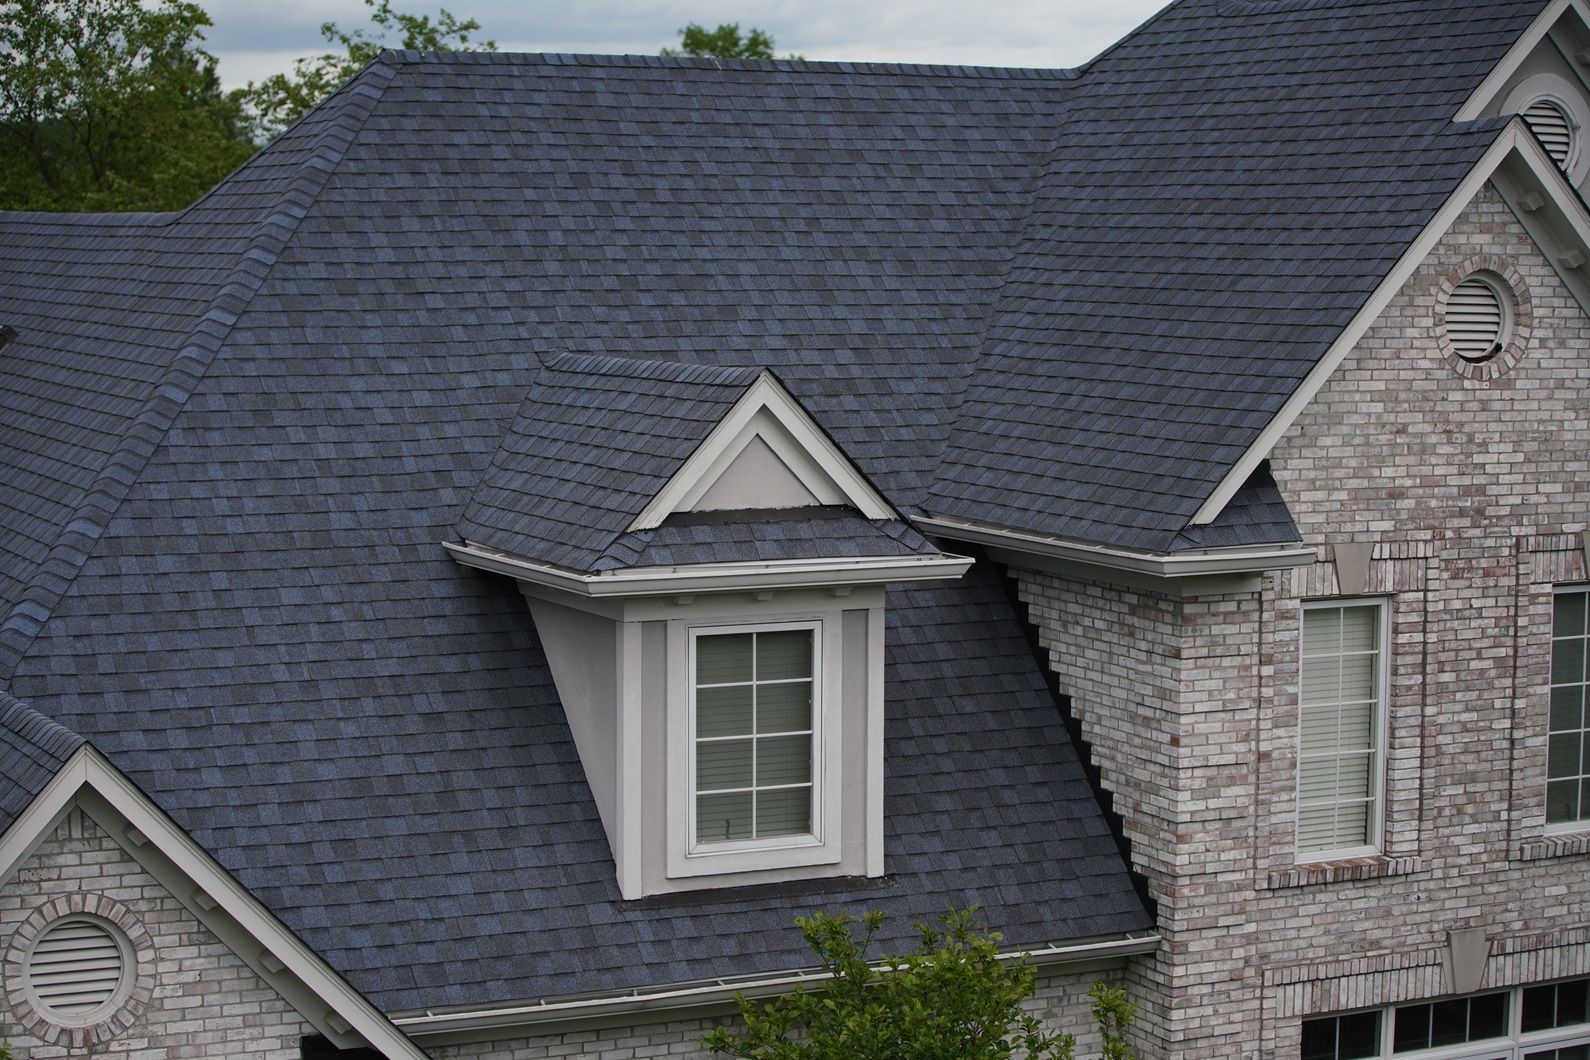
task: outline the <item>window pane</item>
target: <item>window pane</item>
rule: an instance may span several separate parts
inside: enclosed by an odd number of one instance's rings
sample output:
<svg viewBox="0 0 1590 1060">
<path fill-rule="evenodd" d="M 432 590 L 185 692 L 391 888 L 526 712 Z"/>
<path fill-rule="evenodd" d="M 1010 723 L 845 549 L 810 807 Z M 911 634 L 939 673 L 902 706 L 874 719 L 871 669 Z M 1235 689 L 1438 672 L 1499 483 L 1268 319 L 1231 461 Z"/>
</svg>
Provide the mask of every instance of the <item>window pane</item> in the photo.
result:
<svg viewBox="0 0 1590 1060">
<path fill-rule="evenodd" d="M 1303 659 L 1300 690 L 1304 704 L 1336 702 L 1340 697 L 1340 662 L 1338 656 L 1310 656 Z"/>
<path fill-rule="evenodd" d="M 1380 1012 L 1366 1012 L 1341 1017 L 1338 1060 L 1358 1060 L 1380 1056 Z"/>
<path fill-rule="evenodd" d="M 1426 1048 L 1430 1043 L 1431 1005 L 1421 1004 L 1396 1009 L 1394 1015 L 1394 1032 L 1393 1051 L 1398 1052 Z"/>
<path fill-rule="evenodd" d="M 1305 608 L 1300 680 L 1300 729 L 1298 847 L 1304 853 L 1370 845 L 1373 841 L 1371 826 L 1375 816 L 1375 794 L 1378 758 L 1380 655 L 1378 650 L 1380 614 L 1379 605 Z"/>
<path fill-rule="evenodd" d="M 1560 637 L 1583 636 L 1586 632 L 1586 603 L 1590 595 L 1582 592 L 1556 594 L 1553 623 L 1553 634 Z"/>
<path fill-rule="evenodd" d="M 696 643 L 696 681 L 697 685 L 748 681 L 752 679 L 751 666 L 752 634 L 728 634 L 697 637 Z"/>
<path fill-rule="evenodd" d="M 698 797 L 697 827 L 699 841 L 712 842 L 746 839 L 752 838 L 752 795 L 748 792 L 731 794 L 703 795 Z"/>
<path fill-rule="evenodd" d="M 1341 696 L 1343 700 L 1356 701 L 1369 701 L 1375 698 L 1374 678 L 1377 655 L 1372 654 L 1347 655 L 1342 658 Z"/>
<path fill-rule="evenodd" d="M 808 678 L 812 676 L 812 630 L 792 630 L 756 634 L 756 680 L 761 681 L 795 678 Z"/>
<path fill-rule="evenodd" d="M 1555 1004 L 1556 988 L 1553 986 L 1530 987 L 1523 991 L 1522 1010 L 1522 1031 L 1528 1032 L 1555 1027 Z"/>
<path fill-rule="evenodd" d="M 1329 1017 L 1302 1021 L 1300 1060 L 1336 1060 L 1337 1019 Z"/>
<path fill-rule="evenodd" d="M 752 784 L 752 740 L 732 740 L 731 741 L 699 743 L 697 747 L 697 778 L 696 783 L 698 791 L 732 788 L 749 788 Z"/>
<path fill-rule="evenodd" d="M 1305 655 L 1324 655 L 1334 657 L 1341 651 L 1341 610 L 1336 608 L 1313 608 L 1304 611 L 1303 650 Z"/>
<path fill-rule="evenodd" d="M 1471 999 L 1469 1010 L 1468 1040 L 1474 1041 L 1503 1035 L 1507 1030 L 1508 994 L 1498 993 Z"/>
<path fill-rule="evenodd" d="M 1556 1019 L 1555 1026 L 1568 1026 L 1579 1023 L 1590 1022 L 1590 979 L 1582 979 L 1572 982 L 1559 984 L 1556 991 Z"/>
<path fill-rule="evenodd" d="M 1582 728 L 1582 707 L 1584 690 L 1582 685 L 1555 686 L 1551 692 L 1551 706 L 1550 727 L 1551 731 L 1575 730 Z"/>
<path fill-rule="evenodd" d="M 743 735 L 749 735 L 752 731 L 752 689 L 750 685 L 700 689 L 697 694 L 696 734 L 698 738 Z"/>
<path fill-rule="evenodd" d="M 1547 786 L 1547 820 L 1551 823 L 1576 820 L 1578 817 L 1580 784 L 1575 780 L 1549 782 Z"/>
<path fill-rule="evenodd" d="M 1370 805 L 1366 803 L 1338 805 L 1334 847 L 1339 848 L 1353 848 L 1369 844 Z"/>
<path fill-rule="evenodd" d="M 1342 619 L 1341 649 L 1344 653 L 1372 651 L 1377 647 L 1378 607 L 1370 606 L 1355 606 L 1341 609 Z"/>
<path fill-rule="evenodd" d="M 1556 779 L 1573 777 L 1577 778 L 1580 774 L 1580 732 L 1552 734 L 1549 738 L 1548 767 L 1548 777 Z"/>
<path fill-rule="evenodd" d="M 806 783 L 812 780 L 811 759 L 812 740 L 809 735 L 762 738 L 757 741 L 757 759 L 756 763 L 757 783 L 759 787 L 796 783 Z"/>
<path fill-rule="evenodd" d="M 812 685 L 809 681 L 760 686 L 757 690 L 758 731 L 766 733 L 807 731 L 811 729 Z"/>
<path fill-rule="evenodd" d="M 811 814 L 812 789 L 808 787 L 759 792 L 757 798 L 757 834 L 759 838 L 806 834 L 813 832 Z"/>
<path fill-rule="evenodd" d="M 1467 1040 L 1467 1026 L 1468 1002 L 1465 998 L 1435 1002 L 1431 1007 L 1431 1025 L 1430 1044 L 1434 1046 L 1460 1044 Z"/>
<path fill-rule="evenodd" d="M 1585 641 L 1581 639 L 1567 639 L 1553 641 L 1553 656 L 1551 678 L 1552 684 L 1563 684 L 1584 681 L 1584 653 Z"/>
</svg>

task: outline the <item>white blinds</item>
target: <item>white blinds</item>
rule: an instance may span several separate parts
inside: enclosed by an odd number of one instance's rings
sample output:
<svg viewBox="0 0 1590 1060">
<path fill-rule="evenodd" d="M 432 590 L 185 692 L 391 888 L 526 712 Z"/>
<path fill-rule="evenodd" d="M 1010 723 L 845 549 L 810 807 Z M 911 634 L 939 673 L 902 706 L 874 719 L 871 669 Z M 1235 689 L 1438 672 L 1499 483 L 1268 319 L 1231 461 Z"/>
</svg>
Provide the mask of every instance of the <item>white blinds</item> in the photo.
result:
<svg viewBox="0 0 1590 1060">
<path fill-rule="evenodd" d="M 1565 165 L 1571 151 L 1573 132 L 1572 123 L 1562 108 L 1550 100 L 1540 99 L 1529 105 L 1523 113 L 1525 121 L 1546 149 L 1551 158 L 1561 166 Z"/>
<path fill-rule="evenodd" d="M 700 636 L 696 640 L 695 707 L 695 754 L 696 842 L 724 842 L 812 833 L 814 717 L 814 640 L 811 628 Z"/>
<path fill-rule="evenodd" d="M 42 1007 L 59 1014 L 77 1016 L 95 1011 L 115 996 L 125 971 L 122 950 L 105 926 L 85 918 L 69 918 L 49 927 L 36 942 L 25 971 L 27 986 Z"/>
<path fill-rule="evenodd" d="M 1466 360 L 1475 361 L 1487 359 L 1495 353 L 1505 325 L 1505 310 L 1499 293 L 1492 285 L 1477 277 L 1472 276 L 1459 283 L 1446 302 L 1445 321 L 1447 335 L 1457 353 Z"/>
<path fill-rule="evenodd" d="M 1377 795 L 1380 662 L 1380 606 L 1371 604 L 1336 607 L 1311 607 L 1304 611 L 1300 681 L 1300 721 L 1298 850 L 1308 852 L 1354 849 L 1371 845 Z"/>
</svg>

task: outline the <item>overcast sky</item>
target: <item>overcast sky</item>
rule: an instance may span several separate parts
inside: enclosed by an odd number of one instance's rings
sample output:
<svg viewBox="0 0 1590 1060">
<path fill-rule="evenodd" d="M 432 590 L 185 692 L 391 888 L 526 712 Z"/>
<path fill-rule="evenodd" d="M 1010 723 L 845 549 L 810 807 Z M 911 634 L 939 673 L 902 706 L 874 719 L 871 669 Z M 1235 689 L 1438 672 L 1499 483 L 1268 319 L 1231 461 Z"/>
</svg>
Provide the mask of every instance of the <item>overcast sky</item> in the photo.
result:
<svg viewBox="0 0 1590 1060">
<path fill-rule="evenodd" d="M 691 21 L 711 27 L 728 21 L 769 31 L 781 55 L 792 51 L 812 59 L 889 61 L 1039 67 L 1073 66 L 1087 60 L 1163 6 L 1165 0 L 443 0 L 395 0 L 397 10 L 432 14 L 439 6 L 481 23 L 483 36 L 494 39 L 501 50 L 649 54 L 678 41 L 678 30 Z M 368 24 L 364 0 L 208 0 L 203 4 L 215 23 L 207 34 L 207 48 L 220 59 L 220 74 L 228 88 L 287 68 L 295 57 L 325 51 L 318 27 L 328 19 L 348 28 Z"/>
</svg>

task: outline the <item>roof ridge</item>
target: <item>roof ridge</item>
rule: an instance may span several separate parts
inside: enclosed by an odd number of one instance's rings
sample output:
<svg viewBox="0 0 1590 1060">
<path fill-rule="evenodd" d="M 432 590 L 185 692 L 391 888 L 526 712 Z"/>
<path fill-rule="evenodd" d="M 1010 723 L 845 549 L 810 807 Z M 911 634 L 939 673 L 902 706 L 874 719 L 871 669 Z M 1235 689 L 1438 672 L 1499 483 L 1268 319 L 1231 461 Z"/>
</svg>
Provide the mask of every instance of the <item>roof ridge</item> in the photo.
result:
<svg viewBox="0 0 1590 1060">
<path fill-rule="evenodd" d="M 40 753 L 43 756 L 61 763 L 75 750 L 87 742 L 85 738 L 38 711 L 4 690 L 0 690 L 0 728 L 7 729 Z"/>
<path fill-rule="evenodd" d="M 733 366 L 709 365 L 649 358 L 633 358 L 609 354 L 578 354 L 563 350 L 542 360 L 543 369 L 562 373 L 673 381 L 706 385 L 749 385 L 767 369 L 756 366 Z"/>
<path fill-rule="evenodd" d="M 30 581 L 0 619 L 0 678 L 9 677 L 56 608 L 136 481 L 274 265 L 392 79 L 392 69 L 374 63 L 334 97 L 347 95 L 343 107 L 317 136 L 273 207 L 268 209 L 218 291 L 152 389 L 150 397 L 106 461 Z M 368 84 L 371 76 L 382 79 L 379 89 Z"/>
<path fill-rule="evenodd" d="M 1014 67 L 866 61 L 766 59 L 724 59 L 709 57 L 593 53 L 430 51 L 393 49 L 381 52 L 381 59 L 396 64 L 439 63 L 443 64 L 520 65 L 535 63 L 546 65 L 633 68 L 671 68 L 759 72 L 805 72 L 952 77 L 998 78 L 1025 80 L 1074 80 L 1080 75 L 1077 68 Z"/>
</svg>

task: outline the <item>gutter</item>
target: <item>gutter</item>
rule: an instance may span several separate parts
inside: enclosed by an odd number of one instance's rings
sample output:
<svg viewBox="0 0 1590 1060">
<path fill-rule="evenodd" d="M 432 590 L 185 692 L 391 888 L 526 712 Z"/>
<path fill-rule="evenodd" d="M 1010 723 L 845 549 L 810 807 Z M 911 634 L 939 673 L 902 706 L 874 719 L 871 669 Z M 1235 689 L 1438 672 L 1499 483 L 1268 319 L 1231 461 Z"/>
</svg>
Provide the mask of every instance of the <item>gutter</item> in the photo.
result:
<svg viewBox="0 0 1590 1060">
<path fill-rule="evenodd" d="M 619 1016 L 732 1003 L 737 995 L 767 997 L 826 982 L 832 976 L 821 972 L 792 970 L 763 976 L 711 980 L 652 989 L 635 989 L 615 994 L 561 1001 L 555 1000 L 482 1009 L 426 1010 L 391 1016 L 391 1022 L 409 1036 L 417 1038 L 447 1034 L 525 1027 L 558 1021 Z M 1039 969 L 1064 967 L 1151 953 L 1158 949 L 1159 936 L 1152 932 L 1093 942 L 1050 946 L 1035 950 L 1006 952 L 996 955 L 1000 961 L 1024 961 Z"/>
<path fill-rule="evenodd" d="M 1002 548 L 1015 552 L 1165 578 L 1265 572 L 1307 566 L 1316 560 L 1314 549 L 1297 541 L 1222 549 L 1190 550 L 1184 553 L 1154 553 L 1107 547 L 940 517 L 920 516 L 912 520 L 921 530 L 954 540 Z"/>
<path fill-rule="evenodd" d="M 971 567 L 973 559 L 952 555 L 770 561 L 636 568 L 597 574 L 586 574 L 536 562 L 472 542 L 442 542 L 458 563 L 588 598 L 606 598 L 730 591 L 767 591 L 796 588 L 859 585 L 959 578 Z"/>
</svg>

